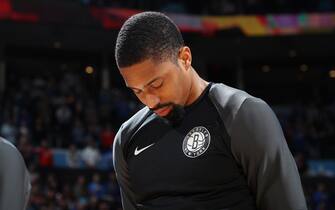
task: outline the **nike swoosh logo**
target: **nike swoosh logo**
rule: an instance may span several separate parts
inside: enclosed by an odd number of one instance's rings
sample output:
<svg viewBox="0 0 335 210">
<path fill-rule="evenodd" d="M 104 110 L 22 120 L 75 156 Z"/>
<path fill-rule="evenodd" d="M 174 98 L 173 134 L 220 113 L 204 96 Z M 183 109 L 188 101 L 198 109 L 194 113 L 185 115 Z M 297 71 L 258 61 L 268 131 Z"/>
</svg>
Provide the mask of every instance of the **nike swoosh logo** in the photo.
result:
<svg viewBox="0 0 335 210">
<path fill-rule="evenodd" d="M 134 152 L 135 157 L 136 156 L 140 154 L 142 152 L 155 144 L 156 143 L 153 143 L 143 148 L 138 150 L 138 148 L 137 146 Z"/>
</svg>

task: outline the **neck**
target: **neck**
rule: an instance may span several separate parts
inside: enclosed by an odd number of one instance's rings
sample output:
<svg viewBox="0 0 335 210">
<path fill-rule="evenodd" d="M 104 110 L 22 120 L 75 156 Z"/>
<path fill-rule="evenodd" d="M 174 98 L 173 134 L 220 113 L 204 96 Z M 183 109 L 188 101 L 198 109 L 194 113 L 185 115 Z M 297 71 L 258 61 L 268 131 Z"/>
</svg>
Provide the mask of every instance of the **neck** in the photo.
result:
<svg viewBox="0 0 335 210">
<path fill-rule="evenodd" d="M 192 67 L 191 78 L 191 82 L 189 95 L 187 100 L 186 101 L 185 105 L 189 105 L 193 103 L 201 94 L 205 89 L 209 83 L 200 77 Z"/>
</svg>

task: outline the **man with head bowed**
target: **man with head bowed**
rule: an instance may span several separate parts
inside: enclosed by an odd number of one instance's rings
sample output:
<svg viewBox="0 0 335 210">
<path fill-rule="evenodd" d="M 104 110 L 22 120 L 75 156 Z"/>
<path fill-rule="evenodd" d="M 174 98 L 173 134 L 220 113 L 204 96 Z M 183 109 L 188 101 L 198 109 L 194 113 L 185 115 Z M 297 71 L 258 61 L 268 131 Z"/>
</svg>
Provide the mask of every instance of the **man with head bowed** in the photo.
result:
<svg viewBox="0 0 335 210">
<path fill-rule="evenodd" d="M 116 63 L 126 85 L 145 106 L 121 126 L 115 138 L 113 150 L 114 166 L 121 191 L 123 209 L 128 210 L 141 209 L 150 210 L 307 210 L 306 204 L 296 164 L 289 150 L 279 123 L 272 110 L 264 101 L 245 92 L 225 85 L 209 82 L 200 77 L 192 66 L 192 50 L 186 45 L 178 28 L 166 15 L 156 12 L 144 12 L 132 16 L 124 23 L 118 35 L 115 50 Z"/>
</svg>

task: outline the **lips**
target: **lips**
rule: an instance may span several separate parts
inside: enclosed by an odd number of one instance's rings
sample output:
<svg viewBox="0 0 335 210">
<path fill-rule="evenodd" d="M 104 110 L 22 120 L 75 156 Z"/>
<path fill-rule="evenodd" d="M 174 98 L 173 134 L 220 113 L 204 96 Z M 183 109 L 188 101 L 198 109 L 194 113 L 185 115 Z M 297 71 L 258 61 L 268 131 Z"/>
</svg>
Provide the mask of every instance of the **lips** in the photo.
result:
<svg viewBox="0 0 335 210">
<path fill-rule="evenodd" d="M 168 106 L 155 110 L 155 113 L 160 116 L 163 117 L 169 114 L 170 110 L 171 110 L 170 106 Z"/>
</svg>

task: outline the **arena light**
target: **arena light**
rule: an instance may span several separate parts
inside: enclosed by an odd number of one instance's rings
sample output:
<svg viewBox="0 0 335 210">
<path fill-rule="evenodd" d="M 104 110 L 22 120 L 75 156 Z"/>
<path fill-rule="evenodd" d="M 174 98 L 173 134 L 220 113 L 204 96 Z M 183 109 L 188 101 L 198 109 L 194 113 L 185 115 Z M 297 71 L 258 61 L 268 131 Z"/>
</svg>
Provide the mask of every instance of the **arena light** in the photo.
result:
<svg viewBox="0 0 335 210">
<path fill-rule="evenodd" d="M 329 77 L 335 79 L 335 69 L 331 70 L 329 72 Z"/>
<path fill-rule="evenodd" d="M 263 65 L 262 67 L 262 71 L 265 73 L 267 73 L 271 71 L 271 69 L 269 65 Z"/>
<path fill-rule="evenodd" d="M 303 64 L 300 66 L 300 70 L 303 72 L 307 72 L 309 70 L 309 66 L 305 64 Z"/>
<path fill-rule="evenodd" d="M 292 49 L 292 50 L 289 51 L 289 56 L 290 58 L 294 58 L 297 57 L 297 52 L 296 51 Z"/>
<path fill-rule="evenodd" d="M 62 47 L 62 43 L 59 41 L 55 41 L 53 44 L 54 48 L 58 49 Z"/>
<path fill-rule="evenodd" d="M 88 74 L 93 74 L 94 72 L 94 68 L 92 66 L 88 66 L 85 68 L 85 72 Z"/>
</svg>

